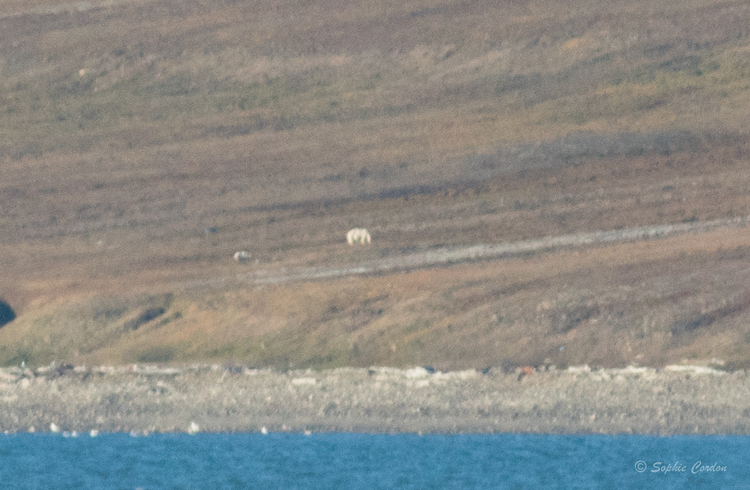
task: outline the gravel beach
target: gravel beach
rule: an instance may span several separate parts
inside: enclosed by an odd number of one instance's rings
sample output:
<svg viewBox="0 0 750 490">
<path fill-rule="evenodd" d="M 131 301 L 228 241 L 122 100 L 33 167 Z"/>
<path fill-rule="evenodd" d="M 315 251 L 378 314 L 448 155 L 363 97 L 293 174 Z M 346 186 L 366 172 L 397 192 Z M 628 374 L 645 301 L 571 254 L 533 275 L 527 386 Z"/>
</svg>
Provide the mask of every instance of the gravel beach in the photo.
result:
<svg viewBox="0 0 750 490">
<path fill-rule="evenodd" d="M 471 370 L 445 373 L 419 367 L 408 369 L 382 368 L 345 368 L 323 371 L 274 371 L 236 366 L 204 365 L 161 367 L 147 364 L 113 367 L 70 367 L 37 369 L 0 368 L 0 430 L 8 432 L 47 431 L 75 432 L 130 432 L 134 435 L 155 432 L 322 431 L 456 433 L 510 433 L 699 434 L 750 434 L 750 379 L 745 371 L 725 372 L 699 366 L 670 366 L 663 368 L 590 369 L 586 366 L 536 371 L 529 368 L 508 373 L 496 368 L 485 373 Z"/>
</svg>

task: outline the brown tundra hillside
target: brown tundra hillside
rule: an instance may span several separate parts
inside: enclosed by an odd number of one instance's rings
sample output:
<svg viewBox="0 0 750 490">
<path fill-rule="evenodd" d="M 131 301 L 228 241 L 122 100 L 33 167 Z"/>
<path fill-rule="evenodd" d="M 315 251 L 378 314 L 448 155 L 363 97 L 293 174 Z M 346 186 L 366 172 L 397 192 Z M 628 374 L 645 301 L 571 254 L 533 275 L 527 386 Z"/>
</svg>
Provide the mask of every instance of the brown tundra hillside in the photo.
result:
<svg viewBox="0 0 750 490">
<path fill-rule="evenodd" d="M 610 367 L 678 363 L 746 367 L 750 359 L 750 235 L 744 218 L 750 215 L 750 5 L 743 1 L 417 0 L 390 2 L 327 0 L 94 0 L 87 2 L 0 0 L 0 365 L 210 361 L 285 368 L 388 365 L 430 365 L 443 369 L 584 364 Z M 347 245 L 346 232 L 366 227 L 373 243 Z M 249 252 L 241 262 L 232 258 L 237 251 Z"/>
</svg>

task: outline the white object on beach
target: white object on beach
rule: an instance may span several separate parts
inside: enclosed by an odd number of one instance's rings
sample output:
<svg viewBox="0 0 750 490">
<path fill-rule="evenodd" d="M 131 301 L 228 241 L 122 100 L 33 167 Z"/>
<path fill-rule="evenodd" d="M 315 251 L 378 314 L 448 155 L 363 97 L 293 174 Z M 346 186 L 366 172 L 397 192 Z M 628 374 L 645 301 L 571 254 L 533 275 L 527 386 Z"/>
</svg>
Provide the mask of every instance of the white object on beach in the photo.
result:
<svg viewBox="0 0 750 490">
<path fill-rule="evenodd" d="M 704 366 L 678 365 L 669 365 L 664 367 L 664 371 L 671 372 L 683 372 L 698 375 L 721 375 L 726 374 L 726 372 L 708 367 Z"/>
<path fill-rule="evenodd" d="M 584 365 L 576 366 L 570 366 L 567 368 L 567 372 L 570 373 L 576 373 L 574 374 L 583 373 L 589 373 L 591 370 L 589 366 L 585 364 Z"/>
<path fill-rule="evenodd" d="M 410 369 L 409 369 L 404 372 L 404 376 L 408 379 L 415 379 L 422 378 L 426 377 L 430 375 L 429 371 L 422 367 L 415 367 Z"/>
</svg>

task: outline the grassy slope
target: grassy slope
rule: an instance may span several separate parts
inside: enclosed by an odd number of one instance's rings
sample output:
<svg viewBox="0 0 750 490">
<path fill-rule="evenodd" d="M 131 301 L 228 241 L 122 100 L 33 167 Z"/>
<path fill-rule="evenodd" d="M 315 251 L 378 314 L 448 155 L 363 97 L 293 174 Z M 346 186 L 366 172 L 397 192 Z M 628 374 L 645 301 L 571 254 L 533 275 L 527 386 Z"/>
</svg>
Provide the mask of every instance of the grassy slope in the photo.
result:
<svg viewBox="0 0 750 490">
<path fill-rule="evenodd" d="M 566 253 L 394 275 L 252 289 L 238 285 L 177 287 L 238 273 L 232 252 L 249 248 L 265 269 L 312 265 L 334 266 L 446 245 L 507 241 L 582 231 L 750 214 L 745 123 L 750 112 L 750 9 L 742 2 L 514 2 L 434 0 L 398 2 L 291 1 L 217 2 L 144 0 L 103 4 L 80 11 L 72 4 L 0 0 L 0 206 L 0 292 L 20 316 L 0 331 L 0 362 L 111 362 L 219 359 L 274 365 L 427 364 L 455 367 L 527 363 L 660 363 L 689 358 L 724 357 L 740 366 L 747 358 L 744 300 L 744 234 L 702 240 L 682 238 L 643 247 L 625 245 L 582 254 Z M 351 226 L 368 226 L 376 242 L 367 250 L 350 250 L 340 238 Z M 146 311 L 164 310 L 149 322 Z"/>
</svg>

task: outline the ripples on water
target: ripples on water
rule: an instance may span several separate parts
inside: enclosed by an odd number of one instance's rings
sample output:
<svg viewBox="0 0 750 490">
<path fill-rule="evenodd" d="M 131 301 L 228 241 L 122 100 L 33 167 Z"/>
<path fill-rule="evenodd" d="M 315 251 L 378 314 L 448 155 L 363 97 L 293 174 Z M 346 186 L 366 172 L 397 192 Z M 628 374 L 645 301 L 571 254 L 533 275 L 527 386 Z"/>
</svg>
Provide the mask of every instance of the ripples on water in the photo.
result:
<svg viewBox="0 0 750 490">
<path fill-rule="evenodd" d="M 0 488 L 33 489 L 375 489 L 600 488 L 604 489 L 645 488 L 750 488 L 750 437 L 686 436 L 664 438 L 639 436 L 463 435 L 425 435 L 313 434 L 267 434 L 161 434 L 135 438 L 125 434 L 104 434 L 94 438 L 84 435 L 66 438 L 58 434 L 15 434 L 0 436 Z M 725 471 L 699 471 L 693 475 L 693 466 L 699 461 L 708 466 L 725 467 Z M 671 465 L 682 471 L 653 471 Z M 642 461 L 644 472 L 636 471 L 637 462 Z"/>
</svg>

